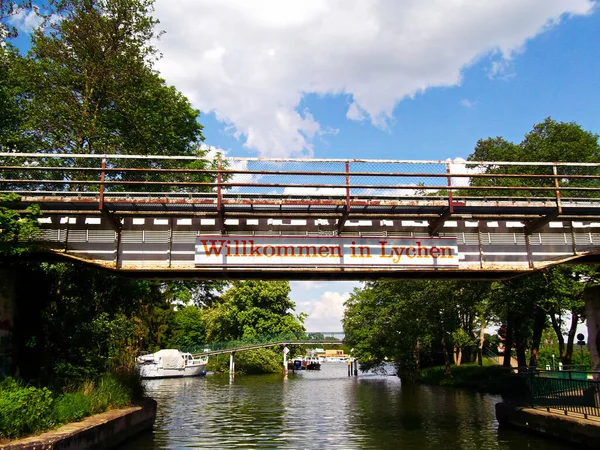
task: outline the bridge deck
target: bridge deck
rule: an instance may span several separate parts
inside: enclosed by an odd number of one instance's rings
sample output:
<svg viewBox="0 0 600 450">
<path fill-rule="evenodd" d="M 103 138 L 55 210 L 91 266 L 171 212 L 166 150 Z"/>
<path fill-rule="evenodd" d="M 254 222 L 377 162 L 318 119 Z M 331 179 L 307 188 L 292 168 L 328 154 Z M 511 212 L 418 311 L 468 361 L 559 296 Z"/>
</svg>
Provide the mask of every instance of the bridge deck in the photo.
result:
<svg viewBox="0 0 600 450">
<path fill-rule="evenodd" d="M 0 193 L 16 193 L 20 196 L 10 205 L 20 211 L 35 203 L 42 207 L 41 232 L 36 239 L 43 247 L 61 255 L 120 270 L 124 274 L 149 277 L 333 279 L 412 278 L 502 278 L 566 261 L 598 262 L 600 250 L 600 163 L 525 163 L 462 161 L 320 160 L 233 158 L 208 159 L 191 157 L 100 155 L 53 155 L 0 153 Z M 207 264 L 197 262 L 198 239 L 211 236 L 246 239 L 277 236 L 286 241 L 301 236 L 308 238 L 340 238 L 339 242 L 329 241 L 332 248 L 348 236 L 366 240 L 373 249 L 380 239 L 415 244 L 434 237 L 454 243 L 456 257 L 453 266 L 428 265 L 392 265 L 375 267 L 369 262 L 349 267 L 343 257 L 337 265 L 276 263 L 259 267 L 251 263 L 224 261 Z"/>
</svg>

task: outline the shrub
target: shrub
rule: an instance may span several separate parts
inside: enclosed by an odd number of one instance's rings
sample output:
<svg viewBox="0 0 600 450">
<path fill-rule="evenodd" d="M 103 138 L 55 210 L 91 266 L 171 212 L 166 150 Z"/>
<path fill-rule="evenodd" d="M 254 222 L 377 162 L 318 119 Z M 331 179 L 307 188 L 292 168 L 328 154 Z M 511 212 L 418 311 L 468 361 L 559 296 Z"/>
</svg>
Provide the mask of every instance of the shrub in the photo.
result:
<svg viewBox="0 0 600 450">
<path fill-rule="evenodd" d="M 46 388 L 38 388 L 31 386 L 25 386 L 11 378 L 6 378 L 0 385 L 0 438 L 13 438 L 32 433 L 36 433 L 52 427 L 55 423 L 54 415 L 52 410 L 53 406 L 53 395 L 51 391 Z"/>
<path fill-rule="evenodd" d="M 63 424 L 82 420 L 85 417 L 91 414 L 90 398 L 81 392 L 75 392 L 73 393 L 66 393 L 60 396 L 55 400 L 54 409 L 55 419 L 58 424 Z"/>
</svg>

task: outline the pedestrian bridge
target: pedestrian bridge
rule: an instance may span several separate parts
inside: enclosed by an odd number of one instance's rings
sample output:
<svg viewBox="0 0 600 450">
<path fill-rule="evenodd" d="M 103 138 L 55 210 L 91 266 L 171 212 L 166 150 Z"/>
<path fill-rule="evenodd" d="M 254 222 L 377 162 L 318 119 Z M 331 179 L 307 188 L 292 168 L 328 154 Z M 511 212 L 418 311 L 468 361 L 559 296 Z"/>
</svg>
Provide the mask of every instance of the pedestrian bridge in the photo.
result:
<svg viewBox="0 0 600 450">
<path fill-rule="evenodd" d="M 216 279 L 259 279 L 503 278 L 565 262 L 600 262 L 600 163 L 523 163 L 470 161 L 360 160 L 224 158 L 104 155 L 59 155 L 0 153 L 0 193 L 17 193 L 20 197 L 9 206 L 21 211 L 34 204 L 41 206 L 40 233 L 34 238 L 38 256 L 54 255 L 84 261 L 137 277 Z"/>
<path fill-rule="evenodd" d="M 192 348 L 186 348 L 181 350 L 191 353 L 196 357 L 205 356 L 213 356 L 223 354 L 229 354 L 244 351 L 274 347 L 282 347 L 290 345 L 299 345 L 303 346 L 312 345 L 341 345 L 344 343 L 345 333 L 341 331 L 339 332 L 300 332 L 296 333 L 288 332 L 259 337 L 252 339 L 240 340 L 208 344 Z"/>
</svg>

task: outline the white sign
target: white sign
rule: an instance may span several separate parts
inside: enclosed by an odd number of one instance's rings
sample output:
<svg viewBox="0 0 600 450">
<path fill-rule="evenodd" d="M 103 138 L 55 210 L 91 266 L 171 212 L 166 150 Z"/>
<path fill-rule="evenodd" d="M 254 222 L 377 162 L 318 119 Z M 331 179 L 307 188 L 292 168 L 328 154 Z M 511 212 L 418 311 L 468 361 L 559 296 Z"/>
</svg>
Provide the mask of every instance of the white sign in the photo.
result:
<svg viewBox="0 0 600 450">
<path fill-rule="evenodd" d="M 445 268 L 458 266 L 458 252 L 456 238 L 405 238 L 381 237 L 357 238 L 353 237 L 245 236 L 197 236 L 194 266 L 269 267 L 291 267 L 295 266 L 326 267 L 441 267 Z"/>
<path fill-rule="evenodd" d="M 283 352 L 286 356 L 289 352 L 289 349 L 286 347 L 283 348 Z"/>
</svg>

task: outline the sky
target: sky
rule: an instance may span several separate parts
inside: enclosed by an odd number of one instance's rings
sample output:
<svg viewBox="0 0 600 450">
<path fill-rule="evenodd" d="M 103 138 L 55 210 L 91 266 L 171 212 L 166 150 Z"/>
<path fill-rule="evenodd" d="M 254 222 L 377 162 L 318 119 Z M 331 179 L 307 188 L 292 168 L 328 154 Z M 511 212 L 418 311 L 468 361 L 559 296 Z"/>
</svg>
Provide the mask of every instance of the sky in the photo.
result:
<svg viewBox="0 0 600 450">
<path fill-rule="evenodd" d="M 516 142 L 546 117 L 580 124 L 583 128 L 600 134 L 600 6 L 596 0 L 334 0 L 325 1 L 279 0 L 156 0 L 154 16 L 160 20 L 159 28 L 165 32 L 156 44 L 163 56 L 155 65 L 167 82 L 181 91 L 202 114 L 206 144 L 232 156 L 442 160 L 468 157 L 478 140 L 497 135 Z M 300 311 L 310 314 L 305 324 L 309 331 L 341 331 L 342 305 L 359 282 L 291 281 L 292 297 Z M 22 15 L 14 21 L 23 28 L 31 25 L 32 19 Z"/>
</svg>

